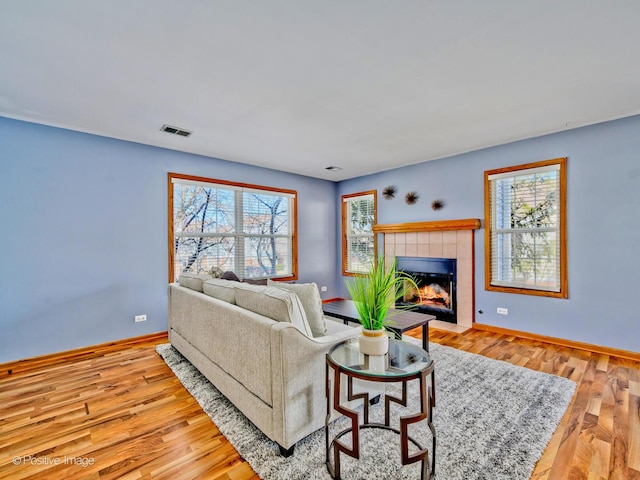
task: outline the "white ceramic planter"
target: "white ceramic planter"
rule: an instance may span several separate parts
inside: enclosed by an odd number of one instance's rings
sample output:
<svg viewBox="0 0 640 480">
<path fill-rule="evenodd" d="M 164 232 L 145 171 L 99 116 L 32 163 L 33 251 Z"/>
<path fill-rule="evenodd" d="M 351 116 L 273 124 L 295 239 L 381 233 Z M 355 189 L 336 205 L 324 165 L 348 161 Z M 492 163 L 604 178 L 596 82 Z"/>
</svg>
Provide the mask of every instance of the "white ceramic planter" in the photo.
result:
<svg viewBox="0 0 640 480">
<path fill-rule="evenodd" d="M 363 329 L 362 334 L 359 338 L 359 342 L 360 352 L 367 355 L 385 355 L 388 351 L 388 337 L 385 329 L 377 330 L 371 330 Z"/>
</svg>

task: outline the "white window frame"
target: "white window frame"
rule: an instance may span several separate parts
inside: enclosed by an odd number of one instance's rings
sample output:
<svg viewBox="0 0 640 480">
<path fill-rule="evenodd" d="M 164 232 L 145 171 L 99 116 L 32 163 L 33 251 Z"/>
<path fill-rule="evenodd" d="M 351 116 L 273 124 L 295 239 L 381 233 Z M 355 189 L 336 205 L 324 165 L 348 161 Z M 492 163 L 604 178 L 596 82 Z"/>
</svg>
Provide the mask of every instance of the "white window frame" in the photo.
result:
<svg viewBox="0 0 640 480">
<path fill-rule="evenodd" d="M 566 157 L 488 171 L 485 172 L 485 290 L 563 298 L 567 298 L 566 222 Z M 527 201 L 539 206 L 543 196 L 546 201 L 551 201 L 554 222 L 550 221 L 542 224 L 513 225 L 510 201 L 518 200 Z M 528 183 L 533 189 L 527 194 L 515 194 L 510 191 L 506 196 L 498 195 L 500 187 L 507 188 L 519 179 L 524 183 L 533 178 L 538 179 L 547 178 L 544 192 L 538 188 L 539 182 Z M 528 236 L 526 253 L 516 251 L 517 240 L 519 236 Z M 537 256 L 538 249 L 535 241 L 536 237 L 546 239 L 544 255 Z M 516 262 L 529 264 L 525 270 L 516 268 Z M 549 184 L 554 188 L 552 194 L 548 195 Z M 549 177 L 556 182 L 548 184 Z"/>
<path fill-rule="evenodd" d="M 342 274 L 346 276 L 364 274 L 368 272 L 370 267 L 374 264 L 377 254 L 377 240 L 376 235 L 373 231 L 373 227 L 377 220 L 376 190 L 344 195 L 342 197 L 342 232 L 343 238 L 342 247 Z M 354 232 L 351 227 L 351 208 L 355 202 L 364 201 L 370 200 L 372 210 L 370 216 L 371 221 L 366 232 Z M 368 259 L 363 261 L 355 261 L 356 252 L 352 250 L 353 240 L 360 240 L 361 245 L 367 244 L 372 245 L 372 252 Z"/>
<path fill-rule="evenodd" d="M 168 176 L 169 194 L 169 281 L 174 283 L 181 272 L 175 258 L 175 246 L 176 238 L 182 237 L 193 238 L 215 238 L 232 237 L 235 242 L 233 268 L 234 273 L 241 279 L 248 278 L 276 278 L 286 280 L 297 280 L 297 248 L 296 217 L 297 191 L 274 188 L 185 175 L 170 172 Z M 191 186 L 200 186 L 232 192 L 234 196 L 234 209 L 235 221 L 232 232 L 179 232 L 174 226 L 175 213 L 174 208 L 174 188 L 176 184 Z M 274 195 L 285 198 L 288 203 L 287 208 L 289 229 L 288 233 L 280 234 L 257 233 L 244 231 L 243 207 L 244 197 L 247 193 Z M 279 275 L 256 277 L 248 276 L 245 267 L 245 245 L 248 238 L 276 238 L 288 242 L 288 272 Z M 196 272 L 192 269 L 192 273 L 204 273 L 204 271 Z"/>
</svg>

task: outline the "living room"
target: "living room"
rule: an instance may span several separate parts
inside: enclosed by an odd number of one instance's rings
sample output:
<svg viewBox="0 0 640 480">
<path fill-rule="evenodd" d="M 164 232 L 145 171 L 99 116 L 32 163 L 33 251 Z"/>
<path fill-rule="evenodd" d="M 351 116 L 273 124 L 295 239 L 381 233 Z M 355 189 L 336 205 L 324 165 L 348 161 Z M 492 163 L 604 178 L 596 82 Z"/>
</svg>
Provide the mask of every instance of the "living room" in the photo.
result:
<svg viewBox="0 0 640 480">
<path fill-rule="evenodd" d="M 377 223 L 386 224 L 484 218 L 484 171 L 562 157 L 567 157 L 567 244 L 568 298 L 510 294 L 485 290 L 484 226 L 474 231 L 474 323 L 481 325 L 632 354 L 639 353 L 635 301 L 640 291 L 640 257 L 635 250 L 640 241 L 640 169 L 637 158 L 640 147 L 640 109 L 637 82 L 618 78 L 622 70 L 600 67 L 617 73 L 593 98 L 594 107 L 608 103 L 603 92 L 627 88 L 626 103 L 620 99 L 616 112 L 595 121 L 566 118 L 548 111 L 548 129 L 432 159 L 407 157 L 403 166 L 389 163 L 363 174 L 343 168 L 344 179 L 334 180 L 323 167 L 347 165 L 345 157 L 326 158 L 315 177 L 296 173 L 295 161 L 288 172 L 258 165 L 263 159 L 244 158 L 234 162 L 232 152 L 211 156 L 189 153 L 188 138 L 169 138 L 163 147 L 127 139 L 125 131 L 111 138 L 96 128 L 72 122 L 65 123 L 21 105 L 21 96 L 5 97 L 7 79 L 0 81 L 0 170 L 6 183 L 0 192 L 2 233 L 0 237 L 1 264 L 9 275 L 0 290 L 0 362 L 4 363 L 167 331 L 167 172 L 297 191 L 297 281 L 327 286 L 322 299 L 347 298 L 342 272 L 341 196 L 358 192 L 377 190 Z M 168 135 L 159 131 L 162 123 L 189 118 L 183 111 L 142 113 L 140 121 L 158 137 Z M 3 58 L 17 70 L 24 55 L 8 56 L 11 34 L 3 33 Z M 52 65 L 42 66 L 37 82 L 47 83 L 47 69 L 56 70 L 56 62 L 69 69 L 64 57 L 51 57 Z M 396 199 L 386 200 L 380 192 L 391 184 L 397 189 Z M 623 18 L 637 18 L 637 7 L 628 5 L 629 13 L 615 16 L 623 25 Z M 77 92 L 77 104 L 85 102 L 82 83 L 67 87 Z M 626 61 L 630 79 L 637 78 L 637 62 Z M 404 194 L 415 191 L 419 197 L 413 205 L 404 201 Z M 492 128 L 527 120 L 509 117 Z M 430 204 L 439 198 L 444 207 L 435 211 Z M 135 315 L 146 315 L 146 322 L 134 322 Z M 618 24 L 618 31 L 626 42 L 626 29 Z M 475 117 L 466 121 L 483 125 L 483 118 Z M 9 31 L 11 14 L 1 24 Z M 438 138 L 439 131 L 420 133 Z M 498 309 L 508 309 L 508 315 L 497 314 Z M 247 141 L 259 143 L 259 136 Z"/>
</svg>

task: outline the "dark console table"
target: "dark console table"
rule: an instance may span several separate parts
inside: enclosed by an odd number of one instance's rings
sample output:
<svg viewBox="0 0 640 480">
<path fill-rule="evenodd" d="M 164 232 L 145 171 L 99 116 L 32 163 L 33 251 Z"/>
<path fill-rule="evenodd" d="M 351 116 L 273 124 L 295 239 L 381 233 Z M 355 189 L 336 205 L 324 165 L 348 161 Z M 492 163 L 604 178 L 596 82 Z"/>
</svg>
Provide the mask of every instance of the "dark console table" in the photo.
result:
<svg viewBox="0 0 640 480">
<path fill-rule="evenodd" d="M 429 350 L 428 336 L 429 332 L 429 322 L 437 317 L 433 315 L 425 314 L 399 309 L 391 309 L 389 314 L 391 324 L 386 326 L 387 330 L 391 331 L 397 340 L 402 340 L 402 334 L 407 331 L 420 326 L 422 327 L 422 348 L 428 352 Z M 344 323 L 353 322 L 359 323 L 359 317 L 354 302 L 350 300 L 339 300 L 323 304 L 323 314 L 341 319 Z"/>
</svg>

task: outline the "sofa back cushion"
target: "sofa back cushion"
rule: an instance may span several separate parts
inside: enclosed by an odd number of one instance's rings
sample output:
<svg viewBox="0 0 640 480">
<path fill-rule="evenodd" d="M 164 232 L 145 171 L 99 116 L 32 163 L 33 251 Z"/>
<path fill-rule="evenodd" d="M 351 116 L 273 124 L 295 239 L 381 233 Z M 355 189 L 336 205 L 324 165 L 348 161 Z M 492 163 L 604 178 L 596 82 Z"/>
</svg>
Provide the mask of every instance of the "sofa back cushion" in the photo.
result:
<svg viewBox="0 0 640 480">
<path fill-rule="evenodd" d="M 227 302 L 232 304 L 236 304 L 235 297 L 235 287 L 238 282 L 216 278 L 204 281 L 203 286 L 203 293 L 207 295 Z"/>
<path fill-rule="evenodd" d="M 178 279 L 178 283 L 182 286 L 199 292 L 203 292 L 203 282 L 213 278 L 213 276 L 209 274 L 199 274 L 188 272 L 184 272 L 179 275 Z"/>
<path fill-rule="evenodd" d="M 314 337 L 320 337 L 326 335 L 326 322 L 322 308 L 322 300 L 317 285 L 313 283 L 291 284 L 269 280 L 267 285 L 288 290 L 295 292 L 302 304 L 310 327 Z"/>
<path fill-rule="evenodd" d="M 302 332 L 309 337 L 314 337 L 307 320 L 305 312 L 300 300 L 294 292 L 278 288 L 258 286 L 241 283 L 236 285 L 236 304 L 241 307 L 280 322 L 287 322 L 292 324 Z"/>
</svg>

